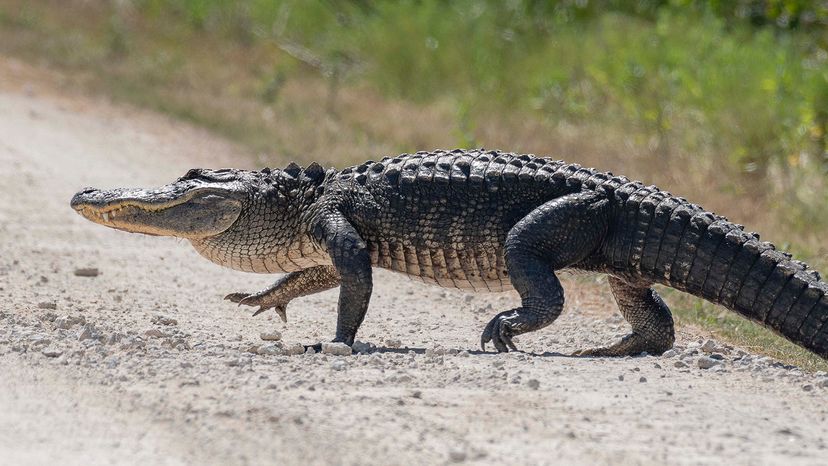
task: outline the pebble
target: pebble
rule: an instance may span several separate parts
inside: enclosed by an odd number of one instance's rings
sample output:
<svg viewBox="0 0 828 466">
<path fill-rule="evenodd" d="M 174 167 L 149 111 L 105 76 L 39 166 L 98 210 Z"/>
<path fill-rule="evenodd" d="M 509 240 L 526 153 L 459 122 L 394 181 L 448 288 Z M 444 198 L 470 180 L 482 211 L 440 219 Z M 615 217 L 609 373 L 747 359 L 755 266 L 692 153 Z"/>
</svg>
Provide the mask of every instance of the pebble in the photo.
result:
<svg viewBox="0 0 828 466">
<path fill-rule="evenodd" d="M 399 348 L 402 346 L 402 342 L 398 339 L 387 339 L 385 342 L 386 346 L 390 348 Z"/>
<path fill-rule="evenodd" d="M 426 349 L 425 354 L 426 357 L 434 357 L 441 356 L 446 354 L 446 349 L 440 346 L 436 346 L 431 348 Z"/>
<path fill-rule="evenodd" d="M 528 387 L 533 390 L 538 390 L 540 386 L 540 381 L 536 379 L 530 379 L 527 383 Z"/>
<path fill-rule="evenodd" d="M 106 344 L 111 345 L 120 342 L 124 337 L 124 335 L 120 333 L 116 332 L 113 332 L 106 340 Z"/>
<path fill-rule="evenodd" d="M 343 359 L 335 359 L 335 360 L 331 362 L 331 369 L 335 370 L 336 371 L 342 371 L 346 369 L 347 368 L 347 364 L 345 360 Z"/>
<path fill-rule="evenodd" d="M 144 332 L 145 337 L 155 338 L 159 338 L 167 336 L 169 336 L 160 330 L 153 328 L 154 329 L 149 329 Z"/>
<path fill-rule="evenodd" d="M 684 362 L 680 360 L 674 363 L 674 367 L 679 368 L 685 368 L 689 366 Z"/>
<path fill-rule="evenodd" d="M 42 302 L 38 303 L 38 309 L 51 310 L 56 310 L 58 305 L 54 302 Z"/>
<path fill-rule="evenodd" d="M 700 348 L 702 352 L 708 353 L 712 353 L 718 350 L 718 344 L 713 340 L 709 339 L 705 341 L 704 342 Z"/>
<path fill-rule="evenodd" d="M 351 355 L 353 351 L 351 347 L 343 343 L 339 342 L 333 343 L 322 343 L 321 348 L 323 354 L 328 354 L 340 356 L 347 356 Z"/>
<path fill-rule="evenodd" d="M 76 325 L 85 323 L 85 318 L 73 316 L 65 315 L 55 318 L 54 323 L 56 328 L 61 329 L 67 330 Z"/>
<path fill-rule="evenodd" d="M 639 378 L 639 382 L 642 383 L 646 383 L 647 381 L 646 377 L 643 377 L 643 376 Z"/>
<path fill-rule="evenodd" d="M 274 331 L 266 332 L 262 332 L 260 335 L 261 340 L 268 341 L 277 341 L 281 340 L 282 336 L 280 332 L 275 330 Z"/>
<path fill-rule="evenodd" d="M 257 353 L 261 355 L 280 355 L 284 354 L 284 350 L 283 345 L 279 344 L 266 344 L 268 345 L 263 345 L 259 347 Z"/>
<path fill-rule="evenodd" d="M 84 325 L 78 335 L 78 339 L 79 341 L 96 339 L 97 335 L 93 325 L 92 324 Z"/>
<path fill-rule="evenodd" d="M 814 386 L 811 384 L 806 384 L 801 387 L 803 391 L 809 392 L 813 390 Z"/>
<path fill-rule="evenodd" d="M 828 377 L 825 377 L 817 379 L 816 384 L 816 386 L 823 388 L 828 388 Z"/>
<path fill-rule="evenodd" d="M 60 357 L 63 353 L 63 351 L 56 348 L 52 346 L 47 346 L 41 350 L 41 353 L 45 356 L 52 358 Z"/>
<path fill-rule="evenodd" d="M 463 462 L 467 459 L 467 454 L 463 450 L 456 448 L 452 448 L 449 453 L 449 458 L 451 462 L 458 463 Z"/>
<path fill-rule="evenodd" d="M 666 351 L 662 354 L 663 359 L 664 358 L 672 358 L 678 355 L 678 352 L 674 349 L 670 349 Z"/>
<path fill-rule="evenodd" d="M 100 273 L 98 268 L 78 268 L 74 270 L 74 276 L 85 277 L 97 277 Z"/>
<path fill-rule="evenodd" d="M 376 345 L 371 343 L 363 342 L 358 340 L 353 343 L 352 348 L 353 352 L 367 354 L 372 352 L 376 349 Z"/>
<path fill-rule="evenodd" d="M 305 347 L 301 343 L 296 342 L 285 345 L 283 350 L 285 355 L 301 355 L 305 353 Z"/>
<path fill-rule="evenodd" d="M 709 369 L 721 364 L 721 361 L 706 356 L 698 357 L 697 363 L 698 367 L 702 369 Z"/>
<path fill-rule="evenodd" d="M 151 323 L 161 325 L 169 326 L 173 326 L 178 325 L 178 321 L 176 319 L 172 318 L 162 315 L 156 315 L 151 319 Z"/>
</svg>

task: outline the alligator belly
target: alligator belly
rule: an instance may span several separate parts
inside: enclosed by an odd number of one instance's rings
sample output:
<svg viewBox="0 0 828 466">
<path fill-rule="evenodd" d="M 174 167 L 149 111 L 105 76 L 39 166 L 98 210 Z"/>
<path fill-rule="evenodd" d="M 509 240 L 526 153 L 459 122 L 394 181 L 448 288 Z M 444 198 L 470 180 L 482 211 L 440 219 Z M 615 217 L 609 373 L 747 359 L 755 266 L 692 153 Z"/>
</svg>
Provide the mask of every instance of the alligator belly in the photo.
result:
<svg viewBox="0 0 828 466">
<path fill-rule="evenodd" d="M 509 278 L 501 248 L 495 246 L 483 248 L 420 247 L 400 242 L 376 242 L 368 244 L 373 266 L 387 269 L 404 274 L 415 280 L 443 287 L 480 291 L 500 292 L 513 289 Z"/>
</svg>

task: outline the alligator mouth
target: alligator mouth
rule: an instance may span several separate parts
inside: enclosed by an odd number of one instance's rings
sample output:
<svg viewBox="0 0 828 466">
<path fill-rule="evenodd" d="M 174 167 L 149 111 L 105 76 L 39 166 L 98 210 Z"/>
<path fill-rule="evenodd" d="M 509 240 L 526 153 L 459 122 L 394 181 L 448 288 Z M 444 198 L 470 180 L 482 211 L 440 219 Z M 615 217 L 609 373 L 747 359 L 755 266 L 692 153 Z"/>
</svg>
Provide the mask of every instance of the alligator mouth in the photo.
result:
<svg viewBox="0 0 828 466">
<path fill-rule="evenodd" d="M 147 201 L 134 197 L 113 199 L 108 201 L 90 199 L 88 197 L 106 195 L 106 191 L 94 190 L 89 189 L 76 194 L 71 203 L 72 208 L 85 217 L 92 219 L 99 219 L 107 222 L 112 219 L 139 212 L 146 213 L 158 213 L 191 201 L 195 196 L 204 192 L 191 191 L 172 199 L 157 201 Z M 152 195 L 148 191 L 146 195 Z"/>
<path fill-rule="evenodd" d="M 89 188 L 77 193 L 72 199 L 70 205 L 79 214 L 88 220 L 108 227 L 135 233 L 190 238 L 198 238 L 219 234 L 231 226 L 238 218 L 241 212 L 241 204 L 239 200 L 227 197 L 226 190 L 209 187 L 201 187 L 193 189 L 172 188 L 166 187 L 156 190 L 128 189 L 100 190 Z"/>
</svg>

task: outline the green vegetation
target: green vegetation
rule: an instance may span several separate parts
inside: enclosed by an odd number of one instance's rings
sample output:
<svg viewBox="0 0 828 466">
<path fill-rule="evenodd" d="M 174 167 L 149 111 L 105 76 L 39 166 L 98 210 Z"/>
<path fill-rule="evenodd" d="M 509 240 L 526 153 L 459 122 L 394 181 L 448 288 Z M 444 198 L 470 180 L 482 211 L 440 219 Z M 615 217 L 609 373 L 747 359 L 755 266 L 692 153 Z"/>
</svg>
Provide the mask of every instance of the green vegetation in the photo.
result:
<svg viewBox="0 0 828 466">
<path fill-rule="evenodd" d="M 217 131 L 262 153 L 260 163 L 318 160 L 339 165 L 396 152 L 438 147 L 483 146 L 556 155 L 655 182 L 768 235 L 771 240 L 787 239 L 798 247 L 793 252 L 825 270 L 828 251 L 822 240 L 828 224 L 824 210 L 828 197 L 828 6 L 817 0 L 508 0 L 307 1 L 303 0 L 129 0 L 113 2 L 0 0 L 0 52 L 63 69 L 77 86 L 166 112 Z M 767 335 L 703 307 L 679 314 L 682 321 L 716 329 L 744 344 Z"/>
</svg>

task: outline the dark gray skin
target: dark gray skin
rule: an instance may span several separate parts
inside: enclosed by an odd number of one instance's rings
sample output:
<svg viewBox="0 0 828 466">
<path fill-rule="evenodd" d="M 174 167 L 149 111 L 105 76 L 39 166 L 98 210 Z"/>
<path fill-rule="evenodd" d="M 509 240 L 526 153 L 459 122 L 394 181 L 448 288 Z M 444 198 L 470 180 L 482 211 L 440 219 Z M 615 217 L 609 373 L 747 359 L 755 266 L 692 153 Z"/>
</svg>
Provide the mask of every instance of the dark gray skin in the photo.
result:
<svg viewBox="0 0 828 466">
<path fill-rule="evenodd" d="M 497 314 L 482 331 L 481 345 L 492 342 L 498 351 L 516 350 L 512 337 L 548 326 L 561 314 L 565 295 L 556 274 L 564 269 L 606 273 L 621 311 L 633 332 L 611 346 L 577 351 L 577 355 L 616 356 L 664 352 L 674 344 L 674 327 L 669 309 L 651 287 L 658 282 L 720 304 L 770 328 L 822 357 L 828 357 L 828 285 L 813 271 L 737 225 L 657 188 L 607 173 L 545 158 L 496 152 L 454 150 L 407 154 L 336 171 L 313 164 L 303 170 L 294 163 L 282 170 L 192 170 L 173 183 L 157 190 L 83 190 L 72 199 L 72 206 L 91 221 L 128 231 L 188 238 L 199 253 L 218 264 L 247 272 L 288 273 L 271 287 L 258 293 L 234 293 L 225 297 L 236 303 L 276 310 L 284 318 L 289 300 L 340 286 L 336 340 L 351 345 L 367 311 L 372 289 L 372 267 L 387 268 L 430 284 L 480 291 L 518 290 L 522 306 Z"/>
</svg>

